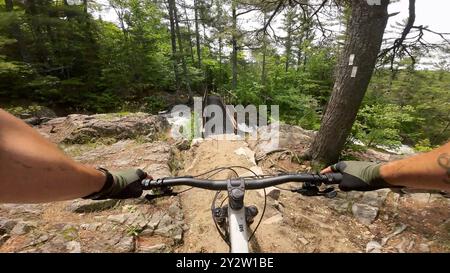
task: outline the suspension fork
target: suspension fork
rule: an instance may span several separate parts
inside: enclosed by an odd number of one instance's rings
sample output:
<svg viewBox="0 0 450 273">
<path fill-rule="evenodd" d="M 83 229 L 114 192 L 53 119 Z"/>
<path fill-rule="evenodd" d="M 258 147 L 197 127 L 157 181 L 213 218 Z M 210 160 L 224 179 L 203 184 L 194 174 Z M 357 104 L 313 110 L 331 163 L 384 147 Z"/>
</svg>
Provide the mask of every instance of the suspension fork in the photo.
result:
<svg viewBox="0 0 450 273">
<path fill-rule="evenodd" d="M 245 184 L 243 178 L 238 180 L 228 180 L 227 184 L 228 200 L 228 231 L 231 250 L 231 253 L 248 253 L 248 236 L 244 202 L 245 190 Z"/>
<path fill-rule="evenodd" d="M 213 212 L 213 216 L 218 225 L 225 231 L 226 239 L 229 241 L 232 253 L 248 253 L 248 226 L 253 222 L 254 218 L 258 213 L 257 207 L 253 205 L 249 206 L 244 206 L 245 188 L 245 184 L 243 179 L 236 181 L 228 180 L 227 188 L 228 198 L 228 204 L 220 208 L 215 208 Z"/>
</svg>

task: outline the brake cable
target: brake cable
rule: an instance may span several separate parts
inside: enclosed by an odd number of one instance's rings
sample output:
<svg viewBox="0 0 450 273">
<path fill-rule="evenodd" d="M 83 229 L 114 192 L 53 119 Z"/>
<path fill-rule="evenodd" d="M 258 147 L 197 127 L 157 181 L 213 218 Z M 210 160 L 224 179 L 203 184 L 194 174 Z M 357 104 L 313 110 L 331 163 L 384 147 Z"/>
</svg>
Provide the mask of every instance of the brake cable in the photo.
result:
<svg viewBox="0 0 450 273">
<path fill-rule="evenodd" d="M 213 221 L 217 230 L 221 237 L 230 248 L 232 246 L 227 238 L 227 235 L 223 233 L 219 227 L 219 226 L 216 219 L 213 214 Z M 210 173 L 216 170 L 216 172 L 210 175 L 205 179 L 207 179 L 225 170 L 230 170 L 234 172 L 234 173 L 237 177 L 239 176 L 237 172 L 233 169 L 230 167 L 220 167 L 207 172 L 205 174 Z M 215 205 L 216 202 L 219 194 L 222 191 L 217 191 L 213 199 L 211 206 L 211 211 L 214 212 L 216 208 Z M 222 202 L 223 205 L 225 198 Z"/>
</svg>

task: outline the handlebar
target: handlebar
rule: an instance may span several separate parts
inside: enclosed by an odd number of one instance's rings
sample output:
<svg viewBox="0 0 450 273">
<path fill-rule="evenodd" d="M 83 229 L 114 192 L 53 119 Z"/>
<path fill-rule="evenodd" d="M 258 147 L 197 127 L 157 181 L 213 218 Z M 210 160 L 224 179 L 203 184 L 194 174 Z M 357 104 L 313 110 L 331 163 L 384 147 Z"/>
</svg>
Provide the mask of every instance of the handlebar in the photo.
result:
<svg viewBox="0 0 450 273">
<path fill-rule="evenodd" d="M 326 174 L 285 174 L 271 177 L 259 178 L 242 178 L 230 179 L 230 183 L 240 183 L 243 179 L 245 184 L 245 189 L 251 190 L 267 188 L 268 187 L 290 182 L 309 182 L 318 186 L 322 184 L 339 184 L 342 179 L 342 173 L 328 173 Z M 196 179 L 192 177 L 169 177 L 165 178 L 161 178 L 154 180 L 146 179 L 141 182 L 144 190 L 156 188 L 177 186 L 182 185 L 211 190 L 227 190 L 227 184 L 229 180 L 214 180 Z"/>
</svg>

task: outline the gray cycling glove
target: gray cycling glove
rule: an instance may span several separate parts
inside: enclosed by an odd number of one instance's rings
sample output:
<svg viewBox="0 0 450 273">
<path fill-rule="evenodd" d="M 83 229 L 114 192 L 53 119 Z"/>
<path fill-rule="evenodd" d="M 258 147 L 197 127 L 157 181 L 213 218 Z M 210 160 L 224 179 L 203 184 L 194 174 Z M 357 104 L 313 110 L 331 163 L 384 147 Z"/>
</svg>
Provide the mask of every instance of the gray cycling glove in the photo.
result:
<svg viewBox="0 0 450 273">
<path fill-rule="evenodd" d="M 140 169 L 131 169 L 123 171 L 115 172 L 109 172 L 108 170 L 101 168 L 98 169 L 106 174 L 106 181 L 102 189 L 98 192 L 89 195 L 83 198 L 88 199 L 98 200 L 109 199 L 119 199 L 136 198 L 141 196 L 143 191 L 141 183 L 143 179 L 147 178 L 147 174 Z"/>
<path fill-rule="evenodd" d="M 398 186 L 394 186 L 388 183 L 381 177 L 380 172 L 380 168 L 382 165 L 382 163 L 367 162 L 359 161 L 341 161 L 331 166 L 331 168 L 334 172 L 338 172 L 342 173 L 343 177 L 342 181 L 339 185 L 339 188 L 343 191 L 369 191 L 376 190 L 384 188 L 398 188 Z"/>
</svg>

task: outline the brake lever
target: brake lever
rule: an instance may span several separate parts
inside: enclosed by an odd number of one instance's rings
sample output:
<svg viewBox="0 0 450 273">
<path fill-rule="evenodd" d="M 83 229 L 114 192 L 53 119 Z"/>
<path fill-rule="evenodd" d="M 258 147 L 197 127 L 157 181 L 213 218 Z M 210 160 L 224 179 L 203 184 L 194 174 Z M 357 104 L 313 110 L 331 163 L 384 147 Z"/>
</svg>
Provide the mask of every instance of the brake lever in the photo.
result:
<svg viewBox="0 0 450 273">
<path fill-rule="evenodd" d="M 334 198 L 337 196 L 337 192 L 336 192 L 334 187 L 327 187 L 325 190 L 321 191 L 317 185 L 310 183 L 304 183 L 301 188 L 298 188 L 291 191 L 293 191 L 305 196 L 323 196 L 327 198 Z"/>
<path fill-rule="evenodd" d="M 172 191 L 174 190 L 170 187 L 161 187 L 157 189 L 161 191 L 161 193 L 159 194 L 146 194 L 145 197 L 148 201 L 151 201 L 157 198 L 167 196 L 175 196 L 179 194 L 175 192 Z"/>
</svg>

